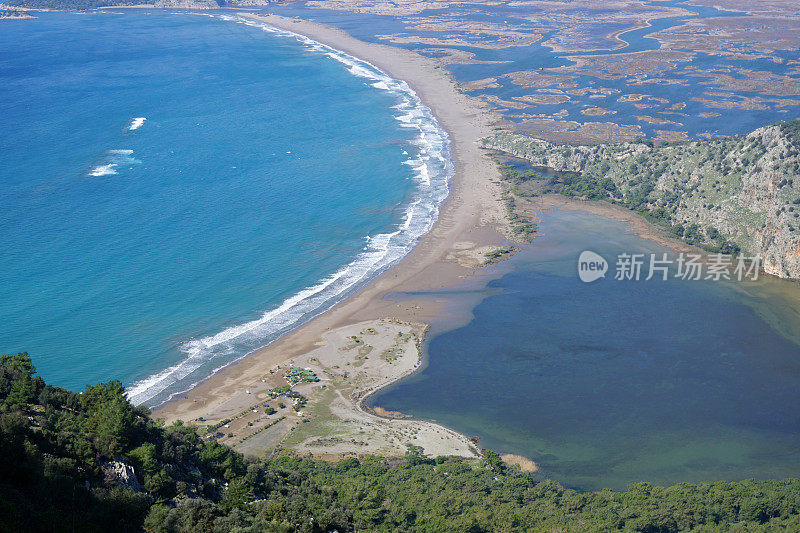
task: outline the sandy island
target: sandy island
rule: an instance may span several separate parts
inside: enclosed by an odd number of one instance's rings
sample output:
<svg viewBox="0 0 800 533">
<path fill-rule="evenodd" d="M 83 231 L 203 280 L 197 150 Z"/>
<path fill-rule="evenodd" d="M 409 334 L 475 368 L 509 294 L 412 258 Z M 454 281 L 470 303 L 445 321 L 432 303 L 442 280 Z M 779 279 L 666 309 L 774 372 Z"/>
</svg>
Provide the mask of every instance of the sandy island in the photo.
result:
<svg viewBox="0 0 800 533">
<path fill-rule="evenodd" d="M 488 135 L 497 119 L 481 102 L 460 93 L 453 78 L 434 61 L 410 51 L 360 41 L 337 29 L 316 23 L 277 16 L 240 15 L 298 33 L 372 63 L 395 78 L 406 81 L 432 111 L 450 137 L 455 169 L 450 194 L 433 228 L 406 258 L 354 295 L 313 320 L 214 375 L 181 396 L 153 412 L 168 423 L 178 420 L 207 427 L 208 434 L 247 454 L 262 455 L 278 449 L 332 458 L 368 454 L 401 455 L 409 444 L 421 446 L 428 455 L 477 456 L 479 450 L 468 438 L 436 424 L 406 419 L 405 415 L 376 409 L 381 417 L 361 405 L 367 395 L 415 370 L 420 364 L 419 345 L 427 322 L 438 313 L 440 305 L 429 301 L 391 301 L 386 294 L 401 291 L 425 291 L 454 285 L 473 274 L 485 261 L 485 254 L 505 244 L 505 216 L 496 164 L 479 145 L 480 139 Z M 321 381 L 294 385 L 293 397 L 270 392 L 287 384 L 285 373 L 291 367 L 312 369 Z M 297 394 L 304 397 L 299 409 Z"/>
</svg>

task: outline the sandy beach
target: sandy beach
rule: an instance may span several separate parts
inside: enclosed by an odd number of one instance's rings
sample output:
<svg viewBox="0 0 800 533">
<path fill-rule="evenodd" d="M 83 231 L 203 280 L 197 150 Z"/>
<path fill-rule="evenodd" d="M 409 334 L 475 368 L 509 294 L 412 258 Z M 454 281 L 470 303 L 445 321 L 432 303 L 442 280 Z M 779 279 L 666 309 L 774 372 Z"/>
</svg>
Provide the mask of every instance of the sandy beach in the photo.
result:
<svg viewBox="0 0 800 533">
<path fill-rule="evenodd" d="M 156 410 L 154 416 L 165 419 L 169 423 L 179 419 L 191 423 L 214 423 L 246 410 L 256 401 L 254 395 L 266 390 L 266 376 L 279 366 L 305 355 L 329 342 L 323 338 L 354 324 L 388 319 L 423 325 L 438 313 L 437 303 L 409 301 L 397 302 L 386 296 L 393 292 L 422 291 L 451 286 L 472 275 L 485 261 L 484 254 L 504 244 L 505 215 L 496 164 L 479 145 L 479 140 L 489 134 L 497 119 L 478 101 L 460 93 L 450 75 L 433 61 L 412 52 L 378 44 L 362 42 L 337 29 L 311 22 L 276 16 L 243 16 L 300 34 L 369 62 L 396 78 L 406 81 L 433 112 L 440 124 L 449 133 L 455 169 L 448 198 L 435 225 L 406 258 L 360 291 L 308 323 L 212 376 L 188 392 Z M 273 441 L 283 439 L 279 426 L 290 426 L 289 417 L 263 433 L 274 433 Z M 419 442 L 423 447 L 440 455 L 449 451 L 438 444 Z M 384 385 L 405 375 L 406 371 L 391 372 L 386 377 Z M 440 437 L 442 428 L 428 432 L 434 440 Z M 263 450 L 270 449 L 269 443 L 264 443 Z"/>
<path fill-rule="evenodd" d="M 476 273 L 486 261 L 485 254 L 507 244 L 508 227 L 497 165 L 480 143 L 500 121 L 482 102 L 460 93 L 450 74 L 435 62 L 406 50 L 356 40 L 341 30 L 307 21 L 276 16 L 240 15 L 297 33 L 372 63 L 393 77 L 407 82 L 431 110 L 450 136 L 455 169 L 449 196 L 434 227 L 405 259 L 357 293 L 315 319 L 205 380 L 193 389 L 156 410 L 154 415 L 169 422 L 177 420 L 214 427 L 228 420 L 216 437 L 244 453 L 259 456 L 279 449 L 328 458 L 370 454 L 401 455 L 409 444 L 421 446 L 428 455 L 477 456 L 478 448 L 467 437 L 431 422 L 404 419 L 404 414 L 364 408 L 363 401 L 369 395 L 417 370 L 423 360 L 419 348 L 425 325 L 440 313 L 441 305 L 431 299 L 394 301 L 390 293 L 433 290 L 453 286 Z M 675 239 L 628 210 L 600 202 L 582 202 L 552 195 L 533 199 L 518 199 L 519 209 L 530 217 L 554 209 L 577 209 L 628 223 L 636 234 L 677 250 L 691 252 L 697 249 Z M 308 408 L 299 414 L 269 395 L 272 388 L 286 384 L 284 373 L 291 367 L 312 368 L 322 377 L 321 384 L 302 384 L 293 388 L 309 399 Z M 386 323 L 411 324 L 419 341 L 402 347 L 392 345 L 400 333 Z M 538 467 L 524 458 L 511 458 L 530 472 Z M 397 360 L 388 365 L 384 353 L 396 352 Z M 374 329 L 369 338 L 361 338 L 358 333 Z M 353 346 L 354 337 L 369 346 Z M 279 405 L 276 413 L 264 414 Z"/>
</svg>

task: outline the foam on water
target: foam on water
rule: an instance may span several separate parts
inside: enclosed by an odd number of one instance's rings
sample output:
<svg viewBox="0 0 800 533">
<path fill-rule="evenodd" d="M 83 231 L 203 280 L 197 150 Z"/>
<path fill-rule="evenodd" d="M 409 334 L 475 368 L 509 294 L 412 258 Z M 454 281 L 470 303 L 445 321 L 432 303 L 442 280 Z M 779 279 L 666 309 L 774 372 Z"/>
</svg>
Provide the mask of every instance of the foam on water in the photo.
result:
<svg viewBox="0 0 800 533">
<path fill-rule="evenodd" d="M 144 123 L 147 120 L 146 117 L 137 117 L 132 119 L 128 127 L 128 131 L 134 131 L 140 128 Z"/>
<path fill-rule="evenodd" d="M 116 169 L 121 165 L 139 164 L 140 161 L 132 157 L 133 150 L 125 149 L 116 149 L 110 150 L 105 154 L 105 163 L 92 168 L 88 175 L 92 177 L 99 177 L 109 175 L 116 175 L 120 173 Z"/>
<path fill-rule="evenodd" d="M 115 175 L 119 173 L 115 169 L 118 164 L 111 163 L 106 165 L 101 165 L 94 168 L 89 172 L 89 176 L 96 177 L 108 175 Z"/>
<path fill-rule="evenodd" d="M 186 390 L 186 379 L 192 381 L 189 388 L 206 376 L 192 374 L 217 360 L 224 363 L 213 369 L 214 373 L 231 362 L 230 356 L 239 359 L 327 309 L 407 255 L 422 236 L 430 230 L 438 216 L 439 209 L 449 192 L 448 185 L 454 169 L 450 156 L 450 140 L 430 110 L 404 81 L 394 79 L 372 64 L 298 34 L 262 23 L 225 15 L 207 15 L 227 21 L 246 24 L 276 35 L 297 40 L 308 52 L 319 53 L 340 63 L 353 75 L 363 79 L 377 90 L 384 91 L 396 98 L 397 104 L 392 107 L 401 113 L 395 117 L 403 127 L 415 129 L 418 133 L 409 143 L 407 164 L 414 168 L 415 195 L 406 207 L 401 221 L 392 232 L 366 236 L 364 250 L 350 262 L 328 277 L 288 298 L 279 305 L 265 312 L 257 319 L 230 327 L 210 336 L 186 341 L 179 347 L 186 357 L 176 364 L 129 387 L 127 396 L 136 404 L 157 405 Z"/>
</svg>

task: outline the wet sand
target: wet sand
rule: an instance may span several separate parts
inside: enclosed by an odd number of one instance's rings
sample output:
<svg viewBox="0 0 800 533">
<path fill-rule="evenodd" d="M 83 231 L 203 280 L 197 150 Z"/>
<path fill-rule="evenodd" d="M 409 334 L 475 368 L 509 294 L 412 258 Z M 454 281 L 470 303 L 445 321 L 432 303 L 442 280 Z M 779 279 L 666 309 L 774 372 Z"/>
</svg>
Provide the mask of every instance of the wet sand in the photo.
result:
<svg viewBox="0 0 800 533">
<path fill-rule="evenodd" d="M 490 133 L 497 119 L 481 102 L 459 93 L 452 77 L 434 61 L 412 52 L 383 45 L 362 42 L 337 29 L 311 22 L 276 16 L 242 15 L 256 20 L 298 33 L 369 62 L 396 78 L 406 81 L 433 112 L 440 124 L 449 133 L 455 169 L 449 196 L 433 228 L 406 258 L 357 293 L 311 321 L 245 358 L 213 375 L 186 393 L 155 410 L 154 415 L 169 422 L 180 419 L 190 423 L 226 406 L 225 412 L 247 407 L 248 396 L 241 399 L 242 405 L 232 405 L 232 400 L 278 365 L 320 347 L 324 335 L 342 327 L 365 321 L 389 318 L 424 324 L 440 312 L 440 305 L 430 301 L 411 301 L 395 302 L 386 296 L 393 292 L 422 291 L 452 286 L 473 274 L 483 261 L 482 253 L 504 244 L 505 219 L 497 167 L 485 151 L 479 147 L 479 140 Z"/>
</svg>

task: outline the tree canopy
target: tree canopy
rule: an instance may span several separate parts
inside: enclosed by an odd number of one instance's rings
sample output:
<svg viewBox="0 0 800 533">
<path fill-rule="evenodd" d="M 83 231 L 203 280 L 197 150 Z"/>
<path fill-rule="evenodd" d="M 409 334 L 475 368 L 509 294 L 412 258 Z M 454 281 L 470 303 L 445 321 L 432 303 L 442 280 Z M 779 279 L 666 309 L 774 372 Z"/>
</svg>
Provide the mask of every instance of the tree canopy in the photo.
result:
<svg viewBox="0 0 800 533">
<path fill-rule="evenodd" d="M 425 456 L 419 447 L 410 446 L 405 458 L 347 458 L 335 463 L 291 456 L 252 461 L 212 439 L 204 441 L 193 427 L 178 423 L 168 427 L 151 418 L 146 408 L 131 406 L 119 381 L 88 387 L 82 395 L 46 384 L 38 377 L 27 353 L 0 358 L 0 531 L 150 531 L 154 532 L 357 531 L 646 531 L 767 531 L 800 529 L 800 483 L 797 479 L 686 484 L 663 488 L 640 482 L 621 492 L 584 493 L 567 489 L 552 481 L 539 482 L 502 461 L 496 453 L 487 450 L 482 461 Z"/>
</svg>

